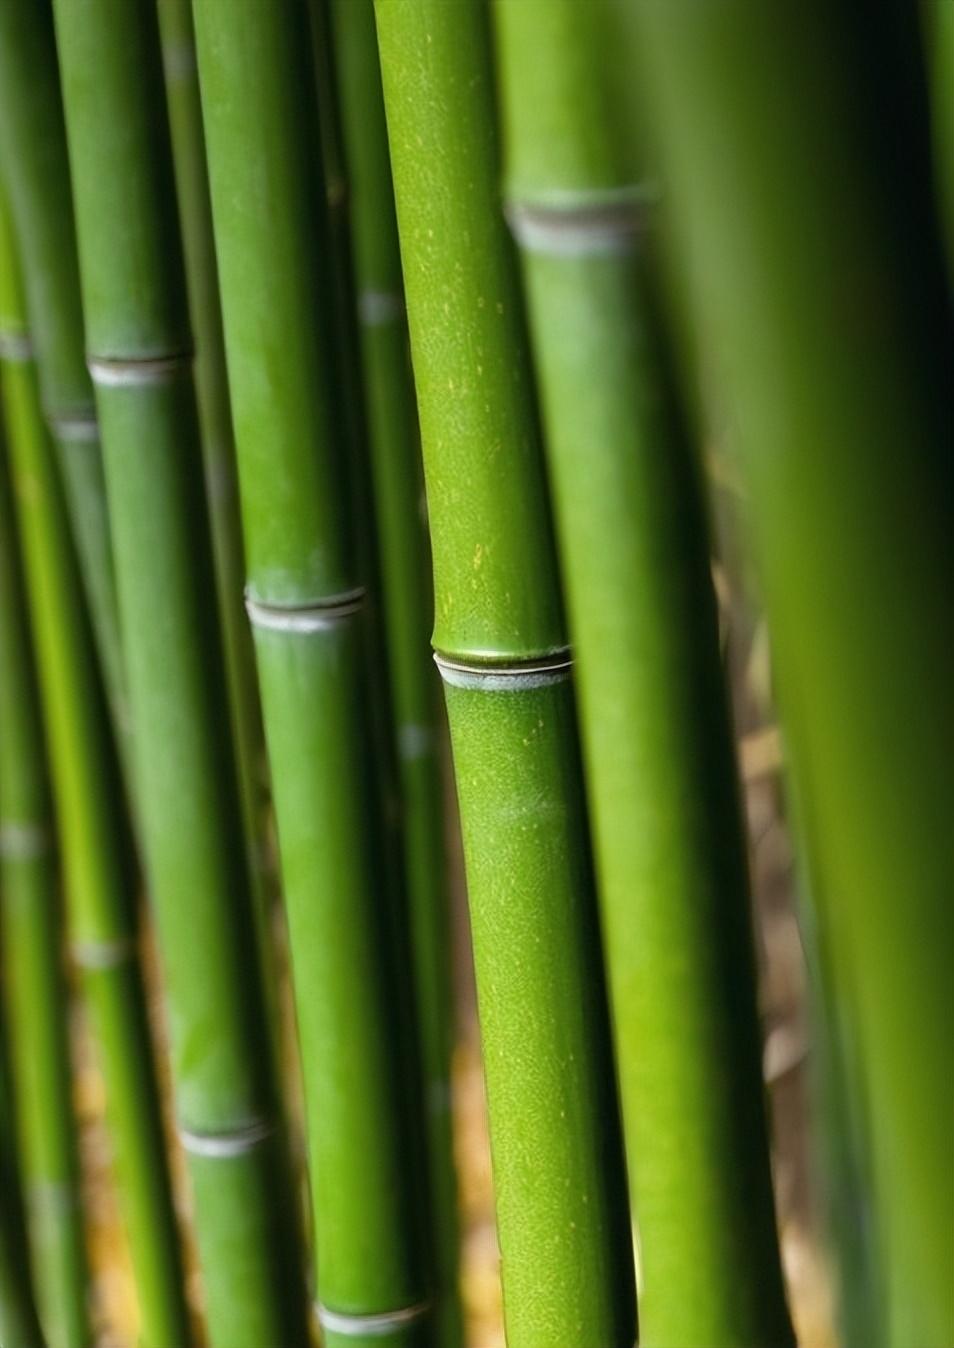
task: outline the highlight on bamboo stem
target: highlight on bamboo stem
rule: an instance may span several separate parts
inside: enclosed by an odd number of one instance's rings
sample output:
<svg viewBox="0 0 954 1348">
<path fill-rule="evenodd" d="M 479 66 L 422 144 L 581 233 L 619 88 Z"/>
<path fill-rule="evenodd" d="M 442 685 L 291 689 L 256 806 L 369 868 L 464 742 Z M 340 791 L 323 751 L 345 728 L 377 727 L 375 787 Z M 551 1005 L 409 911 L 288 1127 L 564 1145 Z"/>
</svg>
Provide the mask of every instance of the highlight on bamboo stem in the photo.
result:
<svg viewBox="0 0 954 1348">
<path fill-rule="evenodd" d="M 954 928 L 950 906 L 954 804 L 951 183 L 952 4 L 849 8 L 727 0 L 0 0 L 0 1345 L 28 1348 L 376 1348 L 950 1348 L 954 1341 Z"/>
</svg>

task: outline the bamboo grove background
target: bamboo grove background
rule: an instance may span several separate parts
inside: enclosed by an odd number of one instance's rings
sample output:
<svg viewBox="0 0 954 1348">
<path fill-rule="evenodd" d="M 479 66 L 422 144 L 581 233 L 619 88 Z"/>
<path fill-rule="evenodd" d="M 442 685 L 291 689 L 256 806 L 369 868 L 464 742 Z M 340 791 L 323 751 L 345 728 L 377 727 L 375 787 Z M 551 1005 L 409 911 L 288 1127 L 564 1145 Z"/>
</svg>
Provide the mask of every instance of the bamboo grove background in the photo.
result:
<svg viewBox="0 0 954 1348">
<path fill-rule="evenodd" d="M 0 0 L 0 1346 L 481 1348 L 951 1348 L 954 1343 L 954 711 L 951 283 L 954 278 L 954 0 L 870 8 L 710 0 Z"/>
</svg>

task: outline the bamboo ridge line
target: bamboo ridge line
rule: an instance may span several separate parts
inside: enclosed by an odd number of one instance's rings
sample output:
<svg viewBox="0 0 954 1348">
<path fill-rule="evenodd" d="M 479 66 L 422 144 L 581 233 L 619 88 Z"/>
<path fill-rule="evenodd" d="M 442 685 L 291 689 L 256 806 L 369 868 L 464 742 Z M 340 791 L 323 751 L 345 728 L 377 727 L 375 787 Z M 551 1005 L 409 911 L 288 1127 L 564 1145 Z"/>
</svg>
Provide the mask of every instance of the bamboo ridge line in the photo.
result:
<svg viewBox="0 0 954 1348">
<path fill-rule="evenodd" d="M 245 606 L 253 627 L 303 634 L 324 631 L 361 612 L 365 604 L 366 594 L 364 587 L 357 587 L 351 590 L 305 606 L 297 605 L 282 606 L 264 602 L 246 595 Z"/>
<path fill-rule="evenodd" d="M 346 1336 L 357 1337 L 383 1337 L 390 1334 L 393 1330 L 413 1324 L 429 1315 L 433 1309 L 433 1303 L 429 1299 L 415 1304 L 392 1311 L 372 1314 L 350 1314 L 333 1311 L 319 1301 L 315 1303 L 316 1314 L 324 1329 Z"/>
<path fill-rule="evenodd" d="M 206 1132 L 191 1129 L 182 1125 L 177 1125 L 177 1134 L 184 1149 L 191 1154 L 214 1159 L 226 1159 L 246 1154 L 273 1137 L 276 1130 L 274 1121 L 262 1118 L 235 1129 L 218 1132 Z"/>
<path fill-rule="evenodd" d="M 153 385 L 171 381 L 185 372 L 191 371 L 194 355 L 192 351 L 164 353 L 142 358 L 114 358 L 94 356 L 87 356 L 87 367 L 94 384 L 104 387 L 123 387 Z"/>
<path fill-rule="evenodd" d="M 546 658 L 513 661 L 494 665 L 467 662 L 459 657 L 449 657 L 438 652 L 433 657 L 444 682 L 456 687 L 479 689 L 487 691 L 517 691 L 542 687 L 570 680 L 573 664 L 569 649 L 565 647 L 565 658 L 559 658 L 559 651 Z"/>
<path fill-rule="evenodd" d="M 512 197 L 505 203 L 504 212 L 515 240 L 527 251 L 565 256 L 589 255 L 604 253 L 617 254 L 631 251 L 650 228 L 655 217 L 659 199 L 659 191 L 650 184 L 634 184 L 625 188 L 612 191 L 595 191 L 537 198 Z"/>
</svg>

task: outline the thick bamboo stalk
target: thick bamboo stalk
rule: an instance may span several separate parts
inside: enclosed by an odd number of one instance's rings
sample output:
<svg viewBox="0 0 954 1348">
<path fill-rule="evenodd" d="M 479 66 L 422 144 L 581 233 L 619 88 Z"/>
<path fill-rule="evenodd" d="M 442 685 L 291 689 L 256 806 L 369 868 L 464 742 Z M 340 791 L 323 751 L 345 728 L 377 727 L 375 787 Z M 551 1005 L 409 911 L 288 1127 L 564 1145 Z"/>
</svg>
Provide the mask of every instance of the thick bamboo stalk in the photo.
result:
<svg viewBox="0 0 954 1348">
<path fill-rule="evenodd" d="M 43 422 L 37 382 L 5 215 L 0 218 L 0 332 L 7 335 L 0 351 L 7 436 L 16 497 L 32 632 L 37 658 L 67 902 L 67 923 L 71 957 L 81 971 L 105 1081 L 110 1129 L 116 1152 L 116 1172 L 138 1293 L 143 1343 L 148 1348 L 189 1342 L 177 1233 L 173 1212 L 143 986 L 138 964 L 132 876 L 118 770 L 51 445 Z"/>
<path fill-rule="evenodd" d="M 192 379 L 190 345 L 156 13 L 149 5 L 121 0 L 65 1 L 54 6 L 76 209 L 89 360 L 101 423 L 118 580 L 122 635 L 134 717 L 138 796 L 168 1002 L 178 1129 L 188 1157 L 210 1339 L 225 1348 L 306 1342 L 307 1326 L 285 1145 L 279 1123 L 229 728 Z"/>
<path fill-rule="evenodd" d="M 954 6 L 946 0 L 936 0 L 931 4 L 923 7 L 926 30 L 925 34 L 931 78 L 936 192 L 945 232 L 948 257 L 949 279 L 954 290 Z"/>
<path fill-rule="evenodd" d="M 4 1015 L 15 1087 L 15 1120 L 27 1214 L 28 1235 L 37 1301 L 50 1348 L 81 1348 L 90 1341 L 86 1302 L 87 1279 L 78 1186 L 78 1173 L 67 1023 L 68 1005 L 62 965 L 61 915 L 44 743 L 27 620 L 12 498 L 5 454 L 0 454 L 0 888 L 0 950 L 3 959 Z"/>
<path fill-rule="evenodd" d="M 668 386 L 647 258 L 653 189 L 637 180 L 627 143 L 628 123 L 603 73 L 613 62 L 611 15 L 606 3 L 571 0 L 497 0 L 495 10 L 505 127 L 507 214 L 523 256 L 573 644 L 578 663 L 582 726 L 610 980 L 632 1200 L 640 1229 L 640 1342 L 661 1348 L 792 1344 L 775 1231 L 744 846 L 710 572 L 706 525 L 691 452 Z"/>
<path fill-rule="evenodd" d="M 33 1298 L 26 1248 L 26 1235 L 22 1195 L 20 1191 L 13 1102 L 4 1038 L 0 1034 L 0 1343 L 11 1348 L 44 1348 L 45 1342 Z"/>
<path fill-rule="evenodd" d="M 449 909 L 439 762 L 438 687 L 428 645 L 433 605 L 422 601 L 430 586 L 427 534 L 421 503 L 420 456 L 396 222 L 372 0 L 331 0 L 330 10 L 345 153 L 374 503 L 378 530 L 384 618 L 401 795 L 406 888 L 410 915 L 418 1024 L 427 1097 L 429 1170 L 444 1339 L 449 1344 L 460 1339 L 458 1277 L 459 1240 L 451 1123 L 450 1063 L 454 1029 L 449 950 Z"/>
<path fill-rule="evenodd" d="M 949 1034 L 954 1019 L 951 818 L 954 813 L 954 662 L 949 587 L 954 568 L 950 429 L 954 416 L 947 360 L 951 335 L 943 271 L 931 230 L 926 127 L 912 118 L 905 82 L 915 7 L 889 8 L 890 50 L 864 21 L 819 1 L 795 7 L 735 3 L 638 7 L 643 68 L 702 317 L 736 422 L 763 576 L 792 771 L 836 982 L 859 1066 L 871 1136 L 876 1222 L 888 1306 L 887 1343 L 937 1348 L 954 1340 L 954 1073 Z"/>
<path fill-rule="evenodd" d="M 131 776 L 131 731 L 119 639 L 116 595 L 100 446 L 91 384 L 85 362 L 82 316 L 69 171 L 59 83 L 53 53 L 54 41 L 50 5 L 29 0 L 9 0 L 0 7 L 0 152 L 7 196 L 22 266 L 30 328 L 35 343 L 43 409 L 56 448 L 63 489 L 111 713 L 127 776 Z"/>
<path fill-rule="evenodd" d="M 347 473 L 348 428 L 337 408 L 333 343 L 338 333 L 306 9 L 299 1 L 203 0 L 194 7 L 249 573 L 248 604 L 255 636 L 275 799 L 302 1054 L 317 1262 L 318 1311 L 326 1344 L 421 1344 L 432 1341 L 416 1156 L 418 1098 L 405 1055 L 406 974 L 396 951 L 383 856 L 366 664 L 367 639 Z"/>
<path fill-rule="evenodd" d="M 632 1345 L 635 1311 L 623 1170 L 566 645 L 514 261 L 499 210 L 490 49 L 486 13 L 478 0 L 448 6 L 439 0 L 378 0 L 377 22 L 422 439 L 435 573 L 435 645 L 445 685 L 463 830 L 491 1129 L 507 1335 L 510 1348 L 542 1348 L 565 1344 Z"/>
</svg>

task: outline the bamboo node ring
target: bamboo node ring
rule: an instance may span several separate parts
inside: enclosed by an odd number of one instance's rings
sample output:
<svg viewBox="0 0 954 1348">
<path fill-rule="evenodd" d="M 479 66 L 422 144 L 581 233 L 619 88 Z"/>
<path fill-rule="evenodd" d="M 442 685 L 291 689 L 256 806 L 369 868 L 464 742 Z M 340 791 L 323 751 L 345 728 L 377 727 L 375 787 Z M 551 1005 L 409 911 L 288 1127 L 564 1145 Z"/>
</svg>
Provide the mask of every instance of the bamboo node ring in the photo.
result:
<svg viewBox="0 0 954 1348">
<path fill-rule="evenodd" d="M 99 426 L 96 417 L 92 415 L 73 415 L 48 412 L 46 418 L 49 428 L 54 437 L 62 441 L 89 442 L 97 440 L 99 436 Z"/>
<path fill-rule="evenodd" d="M 9 820 L 0 823 L 0 857 L 6 860 L 28 860 L 44 855 L 52 849 L 53 839 L 50 829 L 41 824 Z"/>
<path fill-rule="evenodd" d="M 178 1135 L 184 1149 L 190 1154 L 215 1159 L 227 1159 L 243 1155 L 273 1136 L 275 1129 L 273 1122 L 266 1119 L 259 1119 L 237 1129 L 220 1133 L 208 1133 L 191 1130 L 179 1124 L 177 1129 Z"/>
<path fill-rule="evenodd" d="M 505 214 L 512 234 L 519 245 L 527 252 L 568 256 L 603 254 L 621 255 L 631 252 L 649 227 L 657 198 L 655 192 L 646 187 L 637 187 L 624 192 L 577 197 L 569 200 L 531 201 L 512 200 L 505 205 Z"/>
<path fill-rule="evenodd" d="M 192 366 L 193 355 L 191 351 L 136 359 L 87 356 L 87 366 L 93 383 L 101 387 L 131 387 L 146 386 L 171 382 Z"/>
<path fill-rule="evenodd" d="M 22 363 L 30 361 L 34 355 L 34 347 L 29 335 L 23 330 L 8 330 L 0 332 L 0 360 L 11 362 Z"/>
<path fill-rule="evenodd" d="M 128 961 L 134 960 L 137 950 L 137 941 L 133 935 L 123 935 L 113 939 L 81 941 L 73 943 L 70 951 L 73 962 L 84 971 L 103 971 L 115 968 Z"/>
<path fill-rule="evenodd" d="M 403 295 L 399 290 L 379 290 L 371 288 L 366 288 L 361 290 L 358 296 L 358 313 L 361 324 L 368 327 L 382 326 L 402 318 L 405 313 L 405 303 Z"/>
<path fill-rule="evenodd" d="M 299 607 L 281 607 L 261 602 L 246 593 L 245 606 L 252 626 L 256 628 L 303 634 L 327 631 L 363 609 L 365 594 L 364 586 L 352 590 L 311 605 Z"/>
<path fill-rule="evenodd" d="M 316 1303 L 317 1316 L 323 1328 L 344 1336 L 384 1337 L 395 1329 L 415 1322 L 429 1314 L 433 1305 L 428 1299 L 414 1305 L 389 1312 L 370 1314 L 352 1314 L 333 1311 L 320 1302 Z"/>
<path fill-rule="evenodd" d="M 434 659 L 444 682 L 452 686 L 487 691 L 514 692 L 565 682 L 571 677 L 572 659 L 568 648 L 540 659 L 517 662 L 506 665 L 477 665 L 450 658 L 436 651 Z"/>
</svg>

